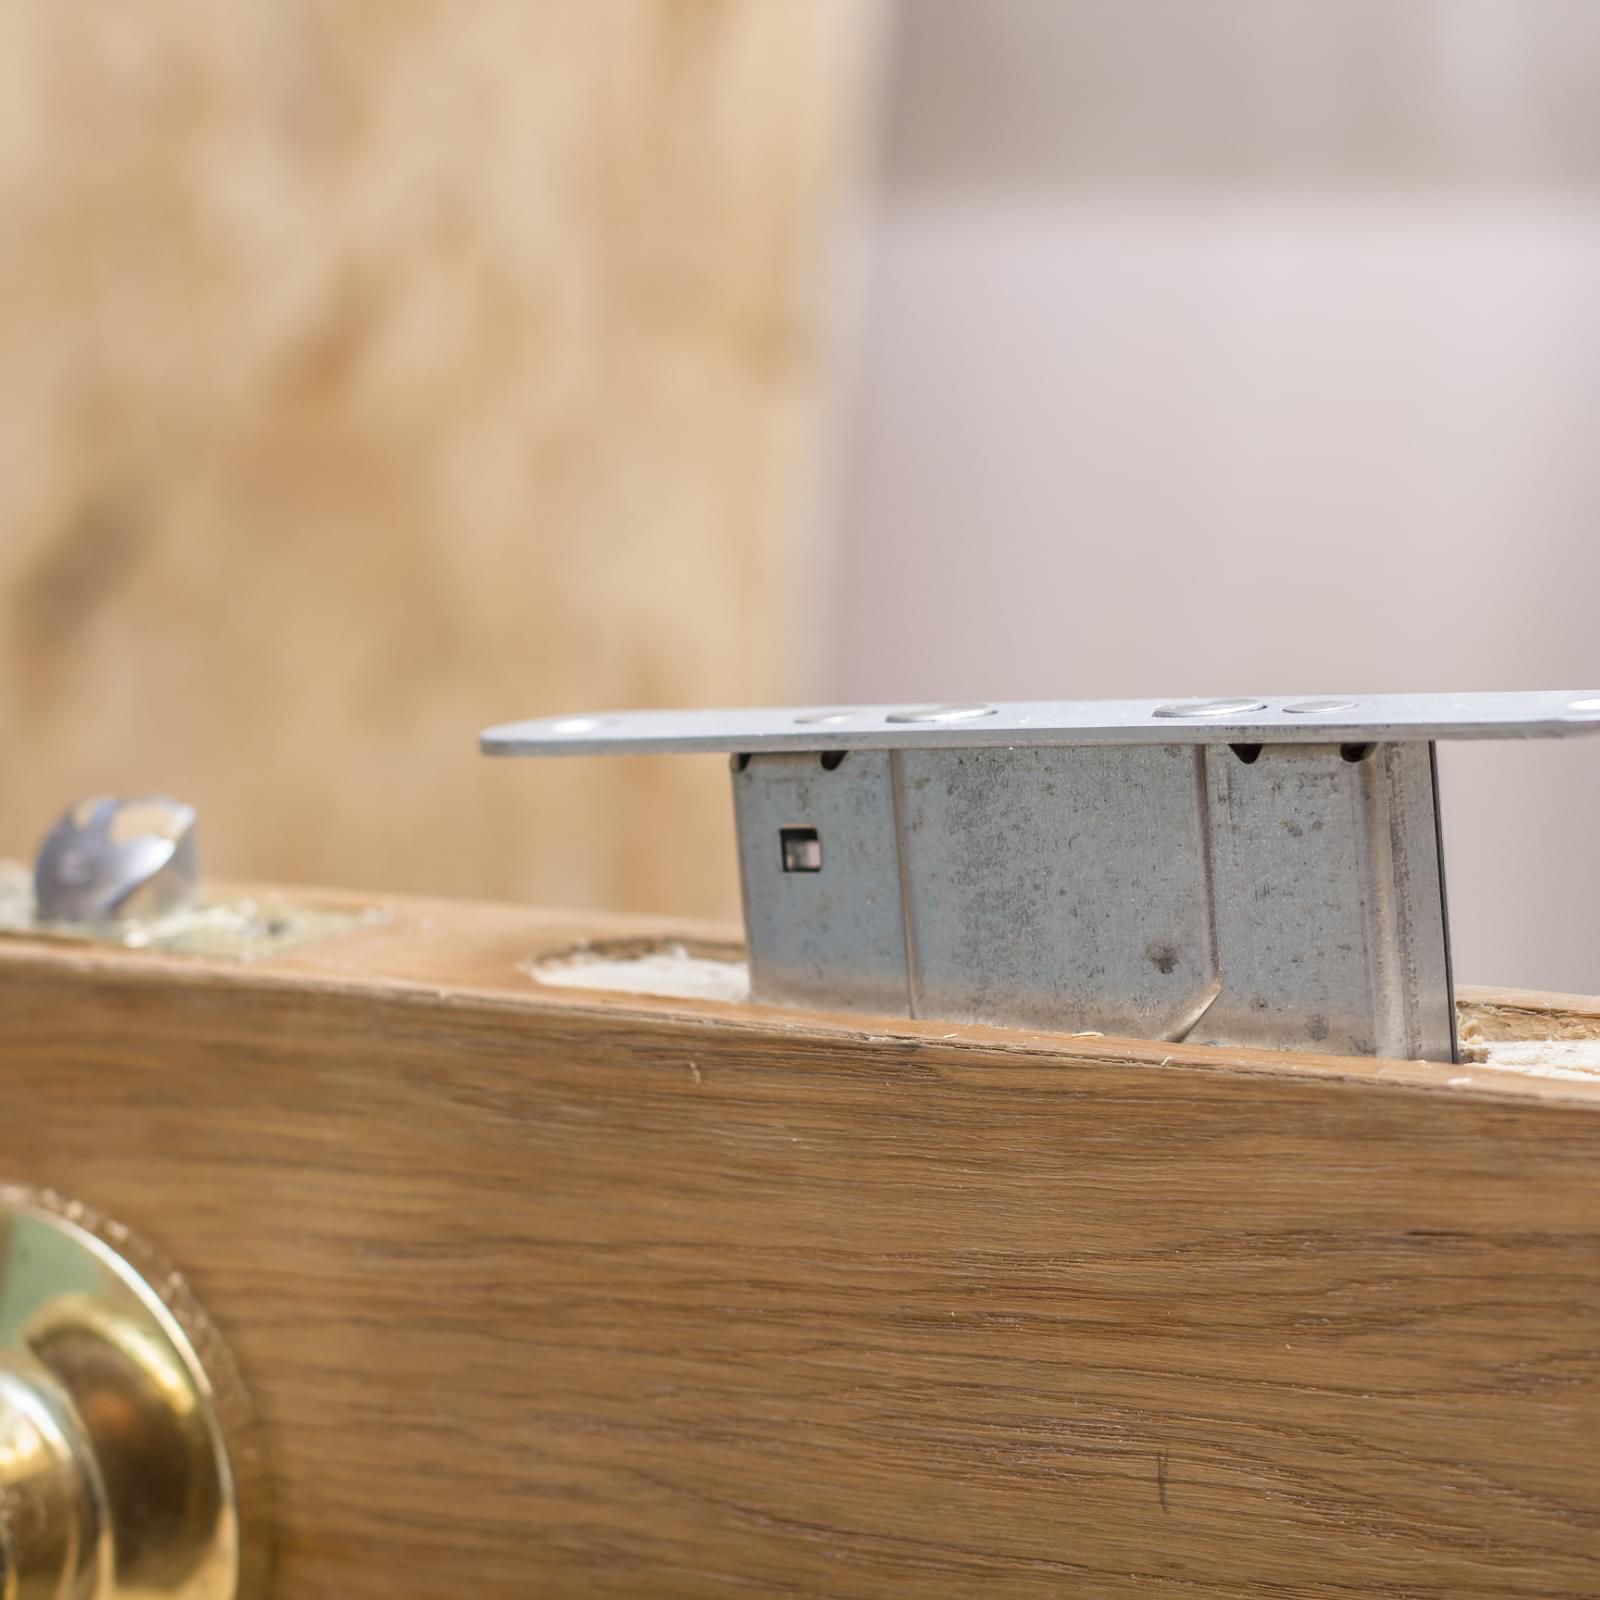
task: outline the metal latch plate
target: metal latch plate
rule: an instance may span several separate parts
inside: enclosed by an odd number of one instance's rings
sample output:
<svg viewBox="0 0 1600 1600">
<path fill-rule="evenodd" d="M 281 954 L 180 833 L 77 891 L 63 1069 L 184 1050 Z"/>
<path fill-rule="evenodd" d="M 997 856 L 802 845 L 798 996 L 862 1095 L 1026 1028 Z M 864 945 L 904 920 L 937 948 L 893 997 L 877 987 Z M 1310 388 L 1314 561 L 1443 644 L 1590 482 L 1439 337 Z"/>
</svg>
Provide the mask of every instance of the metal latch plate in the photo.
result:
<svg viewBox="0 0 1600 1600">
<path fill-rule="evenodd" d="M 492 727 L 481 734 L 481 749 L 491 755 L 620 754 L 1006 746 L 1153 743 L 1275 742 L 1334 743 L 1568 736 L 1600 728 L 1600 691 L 1594 690 L 1443 694 L 1243 697 L 1197 701 L 1114 700 L 993 703 L 957 706 L 641 711 L 544 718 Z"/>
</svg>

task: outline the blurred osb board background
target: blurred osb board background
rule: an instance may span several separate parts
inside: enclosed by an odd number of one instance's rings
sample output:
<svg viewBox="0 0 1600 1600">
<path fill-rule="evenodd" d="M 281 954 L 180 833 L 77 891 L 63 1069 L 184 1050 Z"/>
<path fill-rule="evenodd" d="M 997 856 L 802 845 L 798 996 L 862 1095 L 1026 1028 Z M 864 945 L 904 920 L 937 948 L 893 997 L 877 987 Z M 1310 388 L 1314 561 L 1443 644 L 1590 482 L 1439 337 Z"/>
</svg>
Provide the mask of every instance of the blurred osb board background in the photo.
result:
<svg viewBox="0 0 1600 1600">
<path fill-rule="evenodd" d="M 792 696 L 806 622 L 808 564 L 829 358 L 828 260 L 852 177 L 870 11 L 842 0 L 180 0 L 150 8 L 15 0 L 0 17 L 0 638 L 0 854 L 26 852 L 65 801 L 87 792 L 167 790 L 199 805 L 205 865 L 215 874 L 719 913 L 736 896 L 725 771 L 717 760 L 525 765 L 477 758 L 480 725 L 539 712 L 647 704 L 750 703 Z"/>
</svg>

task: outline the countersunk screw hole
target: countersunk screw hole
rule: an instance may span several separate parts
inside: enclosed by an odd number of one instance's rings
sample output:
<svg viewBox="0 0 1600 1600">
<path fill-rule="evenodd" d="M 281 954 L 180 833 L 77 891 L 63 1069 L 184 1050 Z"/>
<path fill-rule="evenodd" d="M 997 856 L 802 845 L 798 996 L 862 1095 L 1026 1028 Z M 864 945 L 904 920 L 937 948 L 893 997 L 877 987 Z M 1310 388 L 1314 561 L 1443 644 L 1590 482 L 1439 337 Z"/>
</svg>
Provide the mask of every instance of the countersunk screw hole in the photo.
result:
<svg viewBox="0 0 1600 1600">
<path fill-rule="evenodd" d="M 843 750 L 825 751 L 820 754 L 820 764 L 823 770 L 830 771 L 836 770 L 844 761 L 848 752 Z"/>
<path fill-rule="evenodd" d="M 1259 758 L 1263 749 L 1263 743 L 1234 743 L 1229 746 L 1239 761 L 1244 764 L 1254 764 Z"/>
<path fill-rule="evenodd" d="M 1345 743 L 1340 746 L 1340 756 L 1346 763 L 1358 763 L 1365 760 L 1371 756 L 1375 748 L 1374 743 Z"/>
</svg>

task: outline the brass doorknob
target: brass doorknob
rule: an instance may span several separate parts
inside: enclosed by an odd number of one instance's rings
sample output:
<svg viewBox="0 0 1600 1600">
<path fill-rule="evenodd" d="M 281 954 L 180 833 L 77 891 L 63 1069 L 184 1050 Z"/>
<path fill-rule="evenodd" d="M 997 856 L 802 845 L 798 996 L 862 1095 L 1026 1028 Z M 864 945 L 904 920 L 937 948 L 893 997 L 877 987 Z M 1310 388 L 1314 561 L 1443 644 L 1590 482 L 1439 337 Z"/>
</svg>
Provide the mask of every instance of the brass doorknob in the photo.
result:
<svg viewBox="0 0 1600 1600">
<path fill-rule="evenodd" d="M 0 1186 L 0 1600 L 242 1600 L 262 1594 L 266 1580 L 264 1469 L 253 1413 L 232 1359 L 179 1276 L 125 1229 L 53 1194 Z"/>
</svg>

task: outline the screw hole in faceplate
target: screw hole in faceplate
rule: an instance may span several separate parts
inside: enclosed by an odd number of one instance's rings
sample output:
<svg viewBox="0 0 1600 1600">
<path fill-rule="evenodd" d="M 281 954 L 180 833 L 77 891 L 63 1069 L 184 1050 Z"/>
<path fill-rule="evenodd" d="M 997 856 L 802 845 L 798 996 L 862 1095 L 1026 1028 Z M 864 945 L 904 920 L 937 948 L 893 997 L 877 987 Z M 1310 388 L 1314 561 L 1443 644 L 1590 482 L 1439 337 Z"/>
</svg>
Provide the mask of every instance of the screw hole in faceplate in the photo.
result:
<svg viewBox="0 0 1600 1600">
<path fill-rule="evenodd" d="M 1369 742 L 1365 743 L 1345 743 L 1340 746 L 1340 756 L 1345 762 L 1354 764 L 1364 761 L 1372 755 L 1376 744 Z"/>
</svg>

